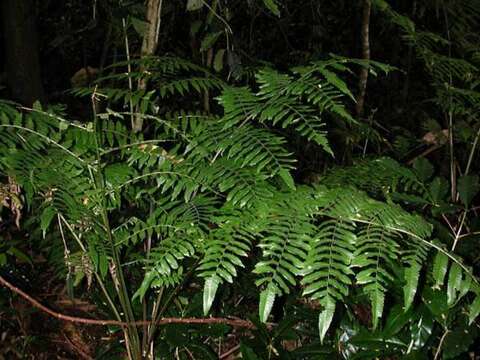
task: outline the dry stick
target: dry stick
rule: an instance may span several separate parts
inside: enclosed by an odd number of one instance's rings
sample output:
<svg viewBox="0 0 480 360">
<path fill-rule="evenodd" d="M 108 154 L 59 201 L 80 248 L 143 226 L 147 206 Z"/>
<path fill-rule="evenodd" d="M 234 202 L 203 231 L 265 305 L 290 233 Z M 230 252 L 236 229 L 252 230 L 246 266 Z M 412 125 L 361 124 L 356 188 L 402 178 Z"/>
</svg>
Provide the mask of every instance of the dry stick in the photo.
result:
<svg viewBox="0 0 480 360">
<path fill-rule="evenodd" d="M 361 36 L 362 40 L 362 56 L 363 60 L 370 61 L 370 49 L 369 30 L 370 24 L 371 4 L 371 0 L 364 0 L 363 8 Z M 356 108 L 356 112 L 358 117 L 362 116 L 364 111 L 364 107 L 369 68 L 367 65 L 366 67 L 362 67 L 360 74 L 359 87 L 360 93 L 357 101 Z"/>
<path fill-rule="evenodd" d="M 124 322 L 116 320 L 101 320 L 88 318 L 84 318 L 67 315 L 57 312 L 45 306 L 31 296 L 9 282 L 0 275 L 0 284 L 16 293 L 29 302 L 35 307 L 51 316 L 61 320 L 88 325 L 105 326 L 118 326 L 123 327 L 132 326 L 143 326 L 145 323 L 150 325 L 153 321 L 136 321 L 132 323 Z M 235 327 L 251 329 L 255 329 L 255 325 L 251 322 L 247 320 L 238 319 L 216 318 L 180 318 L 171 317 L 159 319 L 156 323 L 160 325 L 171 324 L 223 324 Z"/>
</svg>

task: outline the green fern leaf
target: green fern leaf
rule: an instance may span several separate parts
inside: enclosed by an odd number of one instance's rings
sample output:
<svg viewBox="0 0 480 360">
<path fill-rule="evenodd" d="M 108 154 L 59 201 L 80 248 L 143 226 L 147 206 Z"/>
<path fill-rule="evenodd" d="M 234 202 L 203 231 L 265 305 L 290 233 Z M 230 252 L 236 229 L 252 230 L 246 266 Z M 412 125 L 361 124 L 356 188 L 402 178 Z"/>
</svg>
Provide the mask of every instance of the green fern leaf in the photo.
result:
<svg viewBox="0 0 480 360">
<path fill-rule="evenodd" d="M 327 297 L 322 303 L 324 308 L 319 315 L 318 323 L 320 340 L 322 343 L 331 324 L 335 311 L 335 301 L 333 301 Z"/>
<path fill-rule="evenodd" d="M 259 317 L 261 322 L 266 323 L 270 314 L 272 310 L 275 299 L 277 292 L 274 286 L 267 286 L 267 288 L 260 293 L 259 308 Z"/>
<path fill-rule="evenodd" d="M 384 300 L 386 289 L 389 283 L 393 282 L 392 268 L 397 259 L 399 251 L 399 246 L 390 233 L 383 228 L 375 225 L 369 225 L 361 231 L 358 238 L 357 247 L 351 266 L 361 268 L 356 277 L 357 284 L 362 285 L 365 292 L 369 295 L 372 305 L 372 315 L 374 328 L 376 328 L 383 312 Z"/>
</svg>

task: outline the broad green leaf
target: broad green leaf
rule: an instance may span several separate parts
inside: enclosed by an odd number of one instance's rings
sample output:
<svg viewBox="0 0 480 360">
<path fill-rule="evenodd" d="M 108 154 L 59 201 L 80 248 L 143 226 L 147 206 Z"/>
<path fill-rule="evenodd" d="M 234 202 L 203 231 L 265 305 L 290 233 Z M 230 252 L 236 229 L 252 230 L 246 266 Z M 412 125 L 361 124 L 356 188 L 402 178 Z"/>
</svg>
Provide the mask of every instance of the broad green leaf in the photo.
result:
<svg viewBox="0 0 480 360">
<path fill-rule="evenodd" d="M 459 292 L 457 296 L 457 301 L 467 294 L 470 289 L 472 282 L 472 278 L 469 274 L 464 271 L 462 273 L 466 276 L 462 277 L 462 280 L 458 289 Z"/>
<path fill-rule="evenodd" d="M 210 310 L 211 307 L 213 303 L 220 281 L 216 276 L 214 276 L 207 279 L 206 280 L 204 285 L 203 298 L 203 307 L 204 315 L 206 316 Z"/>
<path fill-rule="evenodd" d="M 480 190 L 479 177 L 476 175 L 465 175 L 460 178 L 458 182 L 458 190 L 460 199 L 467 208 L 473 199 Z"/>
<path fill-rule="evenodd" d="M 411 343 L 413 349 L 419 349 L 423 348 L 431 336 L 434 326 L 434 320 L 431 312 L 426 309 L 428 308 L 421 306 L 418 310 L 419 318 L 410 325 Z"/>
<path fill-rule="evenodd" d="M 404 294 L 404 303 L 405 311 L 409 309 L 414 299 L 417 290 L 419 278 L 421 267 L 421 265 L 417 263 L 413 263 L 411 266 L 405 269 L 405 280 L 406 282 L 403 288 Z"/>
<path fill-rule="evenodd" d="M 450 306 L 454 304 L 457 299 L 457 292 L 461 285 L 462 281 L 462 269 L 457 263 L 453 263 L 450 269 L 448 280 L 447 293 L 447 304 Z"/>
<path fill-rule="evenodd" d="M 334 314 L 336 305 L 335 304 L 332 300 L 327 299 L 324 303 L 324 308 L 319 315 L 318 323 L 320 340 L 321 342 L 322 343 L 329 328 L 333 319 Z"/>
<path fill-rule="evenodd" d="M 477 294 L 476 298 L 474 300 L 470 306 L 469 309 L 469 325 L 472 325 L 475 320 L 480 313 L 480 295 Z"/>
<path fill-rule="evenodd" d="M 267 320 L 271 312 L 275 299 L 276 295 L 275 290 L 271 287 L 269 286 L 264 290 L 260 293 L 259 308 L 259 315 L 260 321 L 264 323 L 268 321 Z"/>
<path fill-rule="evenodd" d="M 448 267 L 449 262 L 448 257 L 444 253 L 439 251 L 436 255 L 434 259 L 433 268 L 433 278 L 435 282 L 435 288 L 439 288 L 443 286 Z"/>
<path fill-rule="evenodd" d="M 444 326 L 446 326 L 447 315 L 449 311 L 449 307 L 447 304 L 447 297 L 445 291 L 437 290 L 427 286 L 424 289 L 422 293 L 422 297 L 423 302 L 434 316 L 436 321 L 437 321 Z"/>
</svg>

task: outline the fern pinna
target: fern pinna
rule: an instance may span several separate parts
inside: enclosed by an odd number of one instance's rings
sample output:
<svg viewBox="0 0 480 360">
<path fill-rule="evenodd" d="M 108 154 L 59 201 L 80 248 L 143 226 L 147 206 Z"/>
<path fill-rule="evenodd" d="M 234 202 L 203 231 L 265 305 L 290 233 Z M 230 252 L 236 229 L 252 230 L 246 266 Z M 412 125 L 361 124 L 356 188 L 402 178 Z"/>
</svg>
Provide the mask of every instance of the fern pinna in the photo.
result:
<svg viewBox="0 0 480 360">
<path fill-rule="evenodd" d="M 326 130 L 329 120 L 356 123 L 349 113 L 347 101 L 353 101 L 353 95 L 340 75 L 348 73 L 350 64 L 388 72 L 390 68 L 381 64 L 334 57 L 283 73 L 267 68 L 257 72 L 257 88 L 227 86 L 199 67 L 179 59 L 170 57 L 149 60 L 158 67 L 149 80 L 160 82 L 159 90 L 148 95 L 112 89 L 137 74 L 123 74 L 103 77 L 94 91 L 104 95 L 108 104 L 106 112 L 83 124 L 63 119 L 54 109 L 44 110 L 39 108 L 23 113 L 8 103 L 0 102 L 0 170 L 23 187 L 27 204 L 43 230 L 56 234 L 52 241 L 64 249 L 67 266 L 70 253 L 78 253 L 87 265 L 74 267 L 74 271 L 92 277 L 100 284 L 110 276 L 117 290 L 125 318 L 134 317 L 130 301 L 170 287 L 178 287 L 194 273 L 203 281 L 204 313 L 210 312 L 220 285 L 235 283 L 248 258 L 252 263 L 259 292 L 259 318 L 267 322 L 276 298 L 300 287 L 304 296 L 320 303 L 319 326 L 320 339 L 324 339 L 340 304 L 346 303 L 352 290 L 363 292 L 371 303 L 373 326 L 379 326 L 392 284 L 402 282 L 405 311 L 416 301 L 421 278 L 430 271 L 429 260 L 433 248 L 436 252 L 433 270 L 434 286 L 441 288 L 448 277 L 446 289 L 451 307 L 471 291 L 477 296 L 470 309 L 471 321 L 480 313 L 478 284 L 462 261 L 432 240 L 432 228 L 425 220 L 401 207 L 402 195 L 424 194 L 425 190 L 415 173 L 392 160 L 384 158 L 361 162 L 353 167 L 333 169 L 313 185 L 296 184 L 291 172 L 296 162 L 281 132 L 287 128 L 319 146 L 328 157 L 332 152 Z M 218 102 L 224 111 L 219 115 L 182 107 L 188 92 L 201 92 L 207 90 L 218 93 Z M 125 264 L 144 272 L 143 281 L 137 283 L 135 295 L 122 293 L 119 273 Z M 150 128 L 145 136 L 128 131 L 129 116 L 143 116 Z M 176 93 L 176 110 L 161 110 L 159 99 Z M 139 115 L 123 111 L 123 106 L 133 102 L 141 104 Z M 93 89 L 82 89 L 79 93 L 86 94 Z M 179 82 L 178 72 L 186 78 Z M 130 335 L 135 340 L 133 328 Z"/>
</svg>

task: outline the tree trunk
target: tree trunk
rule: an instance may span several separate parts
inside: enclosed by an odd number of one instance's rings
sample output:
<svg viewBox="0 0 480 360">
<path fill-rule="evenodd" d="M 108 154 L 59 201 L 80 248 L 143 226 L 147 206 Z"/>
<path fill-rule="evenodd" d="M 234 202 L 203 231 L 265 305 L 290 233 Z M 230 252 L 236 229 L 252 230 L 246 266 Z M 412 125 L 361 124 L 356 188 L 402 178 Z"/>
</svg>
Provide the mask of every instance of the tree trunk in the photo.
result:
<svg viewBox="0 0 480 360">
<path fill-rule="evenodd" d="M 370 22 L 371 4 L 371 0 L 364 0 L 363 6 L 362 19 L 361 39 L 362 45 L 362 59 L 369 61 L 370 59 L 370 47 L 369 32 Z M 364 111 L 364 107 L 368 77 L 369 68 L 362 68 L 360 73 L 359 86 L 359 95 L 357 100 L 356 111 L 358 117 L 362 116 Z"/>
<path fill-rule="evenodd" d="M 159 41 L 159 35 L 161 20 L 161 12 L 163 0 L 148 0 L 146 18 L 148 25 L 144 37 L 141 50 L 141 56 L 146 57 L 154 55 L 157 49 Z M 134 121 L 133 128 L 133 132 L 140 132 L 143 127 L 143 118 L 138 115 Z M 138 90 L 146 90 L 147 86 L 147 81 L 144 79 L 140 79 L 138 83 Z M 146 70 L 144 67 L 139 70 L 142 72 Z"/>
<path fill-rule="evenodd" d="M 25 105 L 30 106 L 37 100 L 43 101 L 44 94 L 41 80 L 37 33 L 35 18 L 35 9 L 33 0 L 1 0 L 1 9 L 3 17 L 2 21 L 5 38 L 5 45 L 4 50 L 6 74 L 7 83 L 13 99 Z"/>
</svg>

